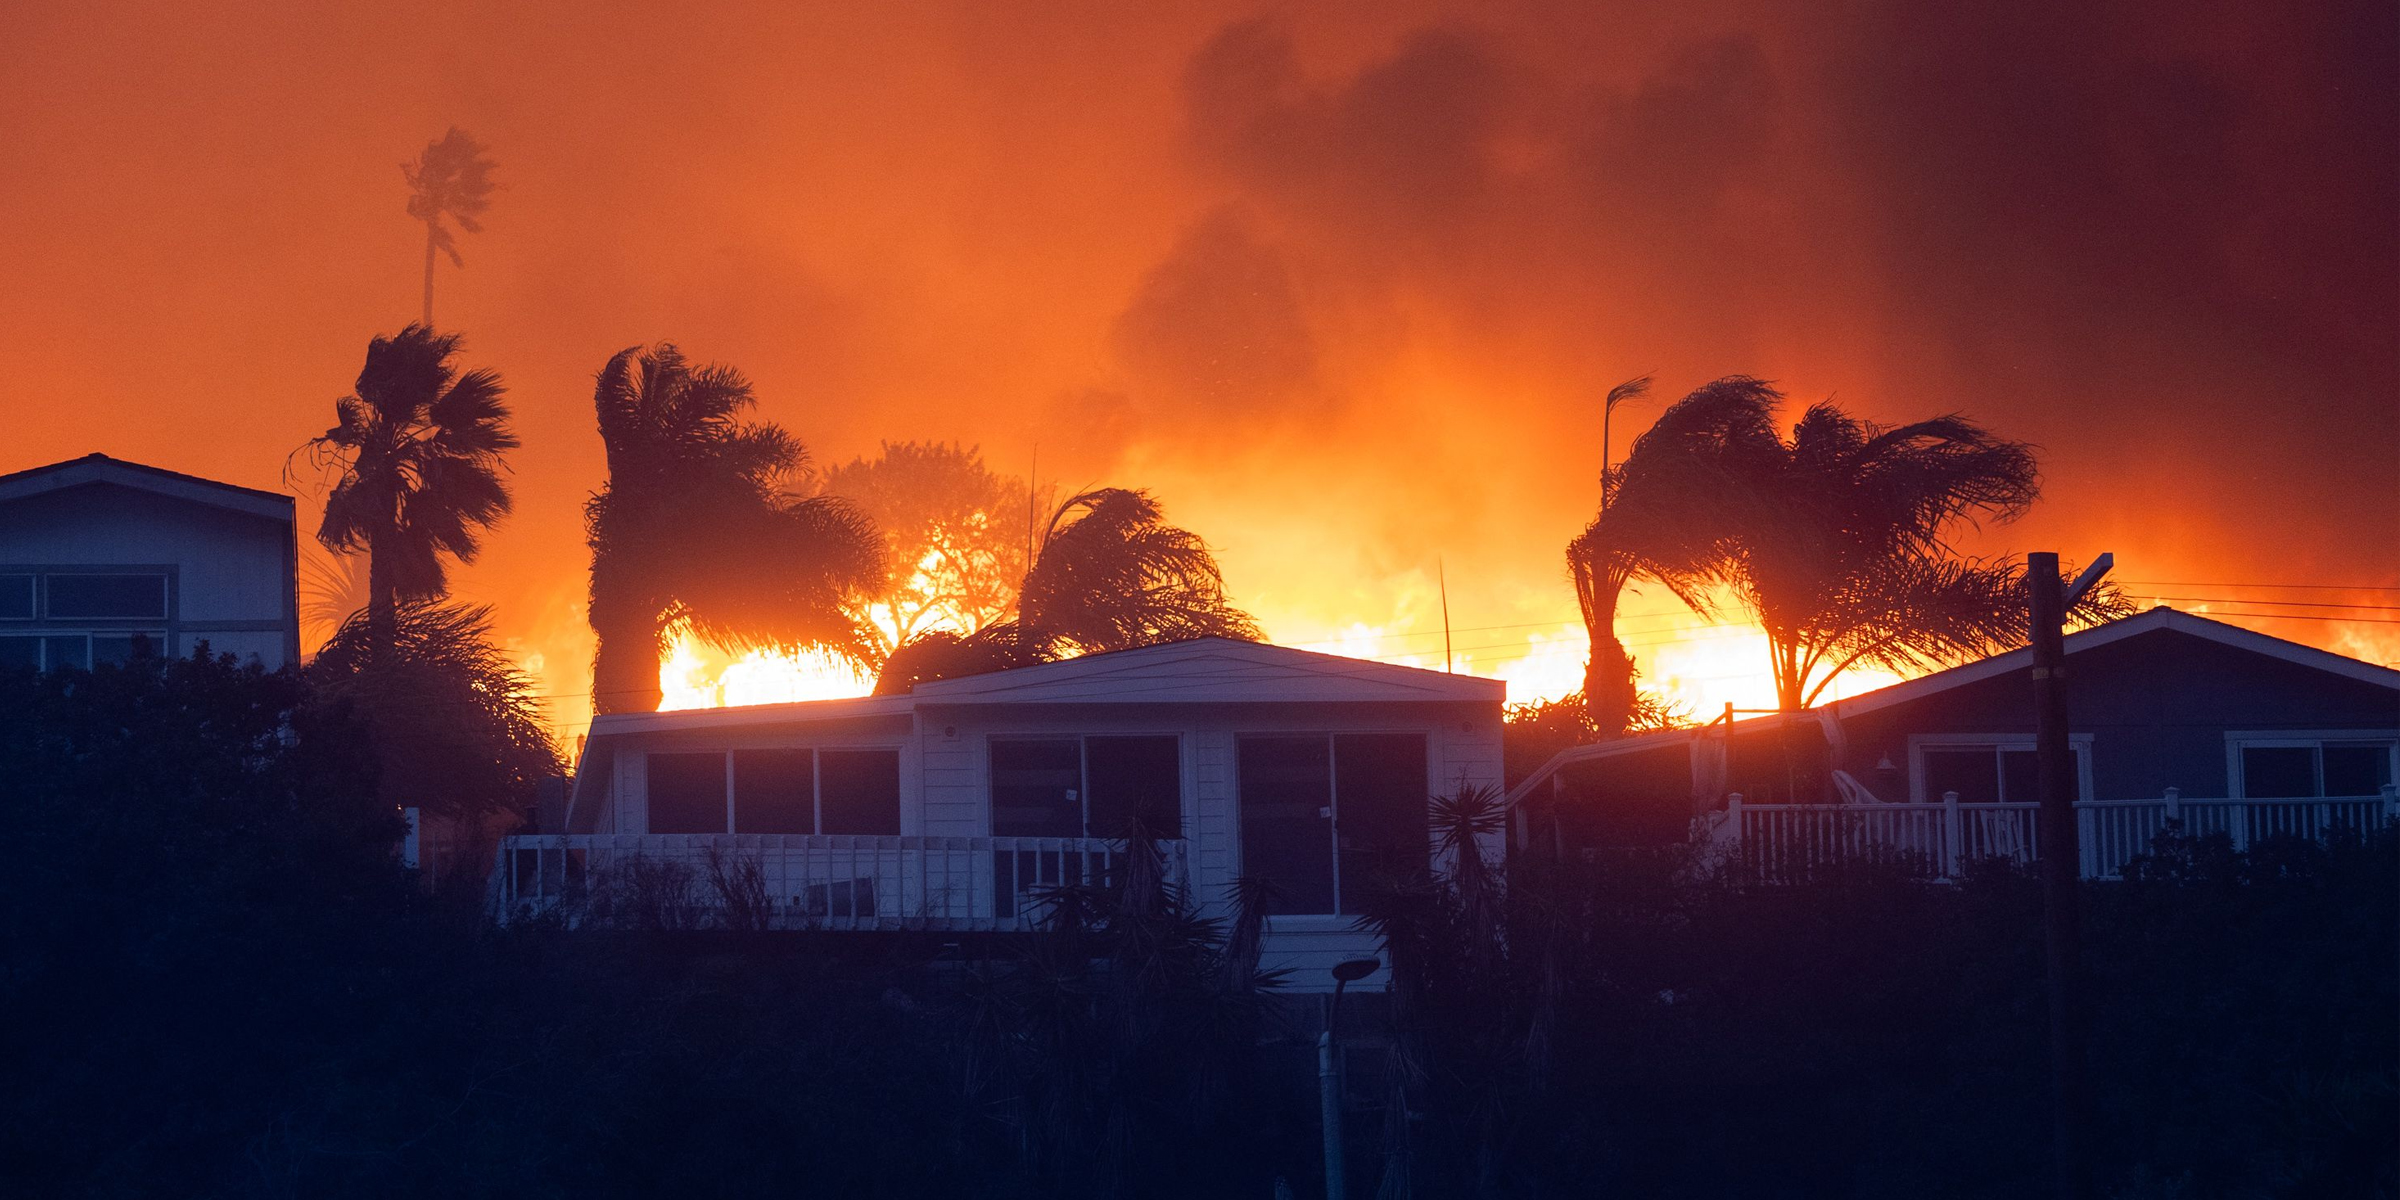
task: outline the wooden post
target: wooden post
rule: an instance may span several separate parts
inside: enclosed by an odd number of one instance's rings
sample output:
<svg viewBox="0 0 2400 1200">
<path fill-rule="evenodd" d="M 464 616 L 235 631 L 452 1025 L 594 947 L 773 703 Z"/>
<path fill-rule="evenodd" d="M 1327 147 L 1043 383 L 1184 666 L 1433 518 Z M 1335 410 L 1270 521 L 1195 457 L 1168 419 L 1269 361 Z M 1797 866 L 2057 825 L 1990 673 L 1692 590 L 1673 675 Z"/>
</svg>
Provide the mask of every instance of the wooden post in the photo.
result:
<svg viewBox="0 0 2400 1200">
<path fill-rule="evenodd" d="M 1959 808 L 1959 794 L 1953 789 L 1942 794 L 1944 874 L 1953 878 L 1957 875 L 1963 851 L 1963 830 Z"/>
<path fill-rule="evenodd" d="M 2040 804 L 2037 832 L 2043 888 L 2053 1099 L 2052 1140 L 2055 1195 L 2062 1200 L 2084 1200 L 2090 1194 L 2083 1139 L 2087 1115 L 2085 1025 L 2081 989 L 2078 832 L 2076 807 L 2077 775 L 2065 705 L 2064 595 L 2057 554 L 2037 551 L 2027 558 Z"/>
</svg>

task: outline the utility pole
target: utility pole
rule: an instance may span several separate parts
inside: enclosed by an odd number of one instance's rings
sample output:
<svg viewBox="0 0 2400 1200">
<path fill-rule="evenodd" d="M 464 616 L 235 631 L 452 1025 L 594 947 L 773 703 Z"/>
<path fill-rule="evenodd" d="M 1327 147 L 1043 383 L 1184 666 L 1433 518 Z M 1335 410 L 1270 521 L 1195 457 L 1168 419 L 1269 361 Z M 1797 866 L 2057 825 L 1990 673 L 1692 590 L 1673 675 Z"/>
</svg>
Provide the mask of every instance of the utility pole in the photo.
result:
<svg viewBox="0 0 2400 1200">
<path fill-rule="evenodd" d="M 1445 658 L 1445 674 L 1454 671 L 1452 657 L 1450 620 L 1446 588 L 1446 569 L 1441 559 L 1437 557 L 1437 575 L 1441 600 Z"/>
<path fill-rule="evenodd" d="M 2087 1092 L 2086 1019 L 2082 986 L 2079 901 L 2080 853 L 2075 803 L 2080 789 L 2066 710 L 2063 634 L 2066 610 L 2108 570 L 2113 556 L 2103 554 L 2070 588 L 2063 586 L 2057 554 L 2036 551 L 2027 557 L 2033 683 L 2035 690 L 2039 800 L 2037 843 L 2044 900 L 2049 1035 L 2053 1092 L 2052 1141 L 2055 1195 L 2062 1200 L 2086 1200 L 2091 1189 L 2085 1137 L 2090 1110 Z"/>
</svg>

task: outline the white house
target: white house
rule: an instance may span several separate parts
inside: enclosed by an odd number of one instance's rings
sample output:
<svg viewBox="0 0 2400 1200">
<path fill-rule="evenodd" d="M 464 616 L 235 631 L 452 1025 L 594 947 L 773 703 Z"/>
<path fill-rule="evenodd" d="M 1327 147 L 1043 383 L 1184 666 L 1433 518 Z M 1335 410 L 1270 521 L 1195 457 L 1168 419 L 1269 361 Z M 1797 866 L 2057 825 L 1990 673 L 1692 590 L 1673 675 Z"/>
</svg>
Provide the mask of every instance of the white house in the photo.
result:
<svg viewBox="0 0 2400 1200">
<path fill-rule="evenodd" d="M 200 643 L 274 668 L 299 661 L 294 501 L 290 496 L 244 488 L 94 454 L 81 458 L 0 476 L 0 663 L 48 668 L 89 665 L 131 655 L 139 638 L 167 655 L 187 655 Z"/>
<path fill-rule="evenodd" d="M 797 928 L 991 930 L 1031 928 L 1040 888 L 1108 871 L 1132 822 L 1164 835 L 1170 865 L 1206 908 L 1223 915 L 1237 876 L 1267 882 L 1276 895 L 1265 933 L 1265 966 L 1291 968 L 1291 987 L 1331 986 L 1325 968 L 1376 949 L 1353 925 L 1371 878 L 1429 861 L 1429 798 L 1465 785 L 1500 786 L 1503 682 L 1211 637 L 919 685 L 908 695 L 722 709 L 600 716 L 591 726 L 562 831 L 508 839 L 493 886 L 504 914 L 551 903 L 588 872 L 633 859 L 756 863 L 778 924 Z M 1495 835 L 1485 853 L 1497 865 L 1504 848 Z"/>
</svg>

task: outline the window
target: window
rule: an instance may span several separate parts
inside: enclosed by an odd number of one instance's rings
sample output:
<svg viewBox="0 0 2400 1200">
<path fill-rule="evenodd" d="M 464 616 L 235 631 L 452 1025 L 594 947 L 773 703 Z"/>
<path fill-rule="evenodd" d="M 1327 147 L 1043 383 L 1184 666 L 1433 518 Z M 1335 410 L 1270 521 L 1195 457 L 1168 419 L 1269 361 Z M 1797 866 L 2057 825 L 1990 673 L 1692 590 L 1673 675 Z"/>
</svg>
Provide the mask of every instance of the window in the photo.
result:
<svg viewBox="0 0 2400 1200">
<path fill-rule="evenodd" d="M 649 823 L 650 833 L 842 834 L 891 836 L 900 833 L 898 751 L 776 749 L 658 753 L 647 754 Z"/>
<path fill-rule="evenodd" d="M 30 667 L 38 670 L 87 669 L 97 664 L 124 663 L 139 655 L 157 655 L 166 644 L 163 631 L 131 631 L 90 634 L 80 633 L 24 634 L 0 635 L 0 666 Z"/>
<path fill-rule="evenodd" d="M 990 745 L 992 830 L 996 837 L 1125 837 L 1137 826 L 1158 837 L 1181 837 L 1180 739 L 1173 735 L 1097 736 L 1034 740 L 996 739 Z"/>
<path fill-rule="evenodd" d="M 140 619 L 164 619 L 167 614 L 167 576 L 160 573 L 53 573 L 46 576 L 46 600 L 44 615 L 53 619 L 119 620 Z"/>
<path fill-rule="evenodd" d="M 892 835 L 900 834 L 900 797 L 899 756 L 896 750 L 818 750 L 817 775 L 820 799 L 820 831 L 827 834 Z"/>
<path fill-rule="evenodd" d="M 2253 738 L 2237 740 L 2238 790 L 2242 798 L 2372 797 L 2394 780 L 2395 747 L 2400 739 L 2363 737 L 2320 737 L 2312 738 Z"/>
<path fill-rule="evenodd" d="M 733 829 L 738 834 L 812 834 L 816 832 L 816 792 L 813 751 L 804 749 L 733 750 L 734 788 Z"/>
<path fill-rule="evenodd" d="M 728 828 L 727 759 L 724 751 L 701 753 L 654 753 L 647 755 L 648 832 L 655 834 L 726 833 Z"/>
<path fill-rule="evenodd" d="M 1962 804 L 2032 804 L 2040 801 L 2039 758 L 2032 738 L 1956 738 L 1937 735 L 1912 741 L 1916 787 L 1913 799 L 1921 803 L 1942 803 L 1946 793 L 1956 792 Z M 2077 775 L 2077 800 L 2088 799 L 2089 737 L 2079 736 L 2072 742 Z"/>
<path fill-rule="evenodd" d="M 1430 860 L 1428 838 L 1429 779 L 1425 738 L 1418 734 L 1255 735 L 1239 739 L 1237 763 L 1243 875 L 1270 888 L 1270 913 L 1339 914 L 1356 912 L 1364 895 L 1389 882 L 1425 869 Z"/>
<path fill-rule="evenodd" d="M 31 574 L 13 574 L 0 574 L 0 620 L 29 620 L 35 616 L 34 592 L 35 577 Z"/>
</svg>

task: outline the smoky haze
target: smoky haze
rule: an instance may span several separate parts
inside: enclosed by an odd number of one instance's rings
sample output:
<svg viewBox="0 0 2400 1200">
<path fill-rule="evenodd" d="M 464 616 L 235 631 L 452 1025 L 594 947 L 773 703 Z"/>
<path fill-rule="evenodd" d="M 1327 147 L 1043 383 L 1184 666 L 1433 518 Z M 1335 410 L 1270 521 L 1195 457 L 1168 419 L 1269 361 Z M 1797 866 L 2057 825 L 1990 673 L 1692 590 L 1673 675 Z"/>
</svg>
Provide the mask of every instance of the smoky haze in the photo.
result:
<svg viewBox="0 0 2400 1200">
<path fill-rule="evenodd" d="M 752 375 L 764 407 L 830 464 L 904 437 L 977 441 L 1000 470 L 1146 487 L 1219 548 L 1233 596 L 1289 641 L 1359 624 L 1423 628 L 1437 559 L 1461 627 L 1573 619 L 1559 553 L 1596 499 L 1598 395 L 1645 371 L 1672 395 L 1718 374 L 1751 373 L 1885 421 L 1957 410 L 2042 447 L 2047 495 L 2029 519 L 1974 546 L 2114 551 L 2133 578 L 2400 584 L 2400 28 L 2384 3 L 1931 6 L 1863 4 L 1144 6 L 441 5 L 331 13 L 262 5 L 38 5 L 17 8 L 0 88 L 0 349 L 7 353 L 5 470 L 96 451 L 274 488 L 288 450 L 326 425 L 370 338 L 414 319 L 424 231 L 406 217 L 398 163 L 454 123 L 491 145 L 503 190 L 436 284 L 436 314 L 509 382 L 520 434 L 517 511 L 462 580 L 562 698 L 587 689 L 580 500 L 601 481 L 589 380 L 610 352 L 661 338 Z"/>
</svg>

